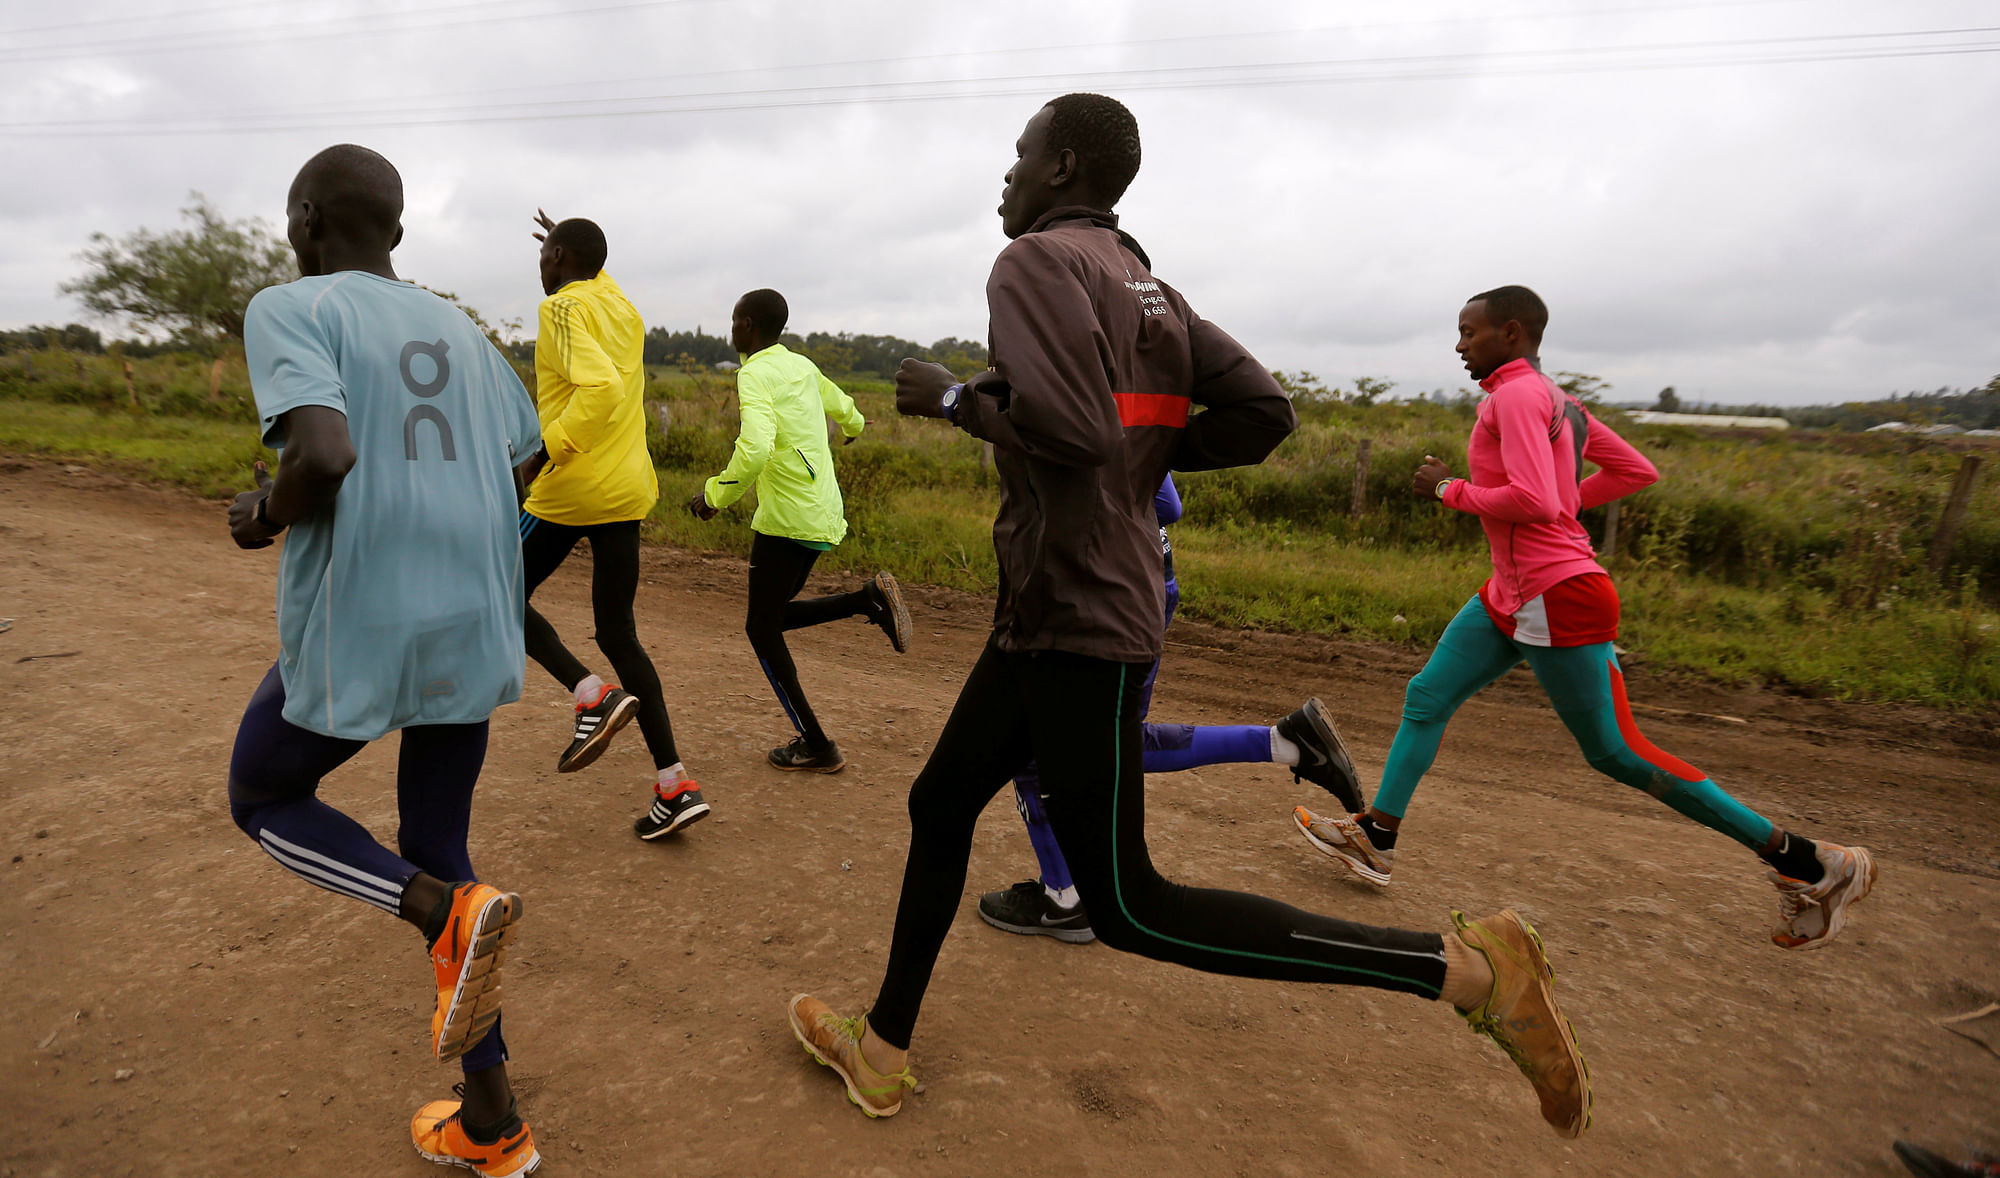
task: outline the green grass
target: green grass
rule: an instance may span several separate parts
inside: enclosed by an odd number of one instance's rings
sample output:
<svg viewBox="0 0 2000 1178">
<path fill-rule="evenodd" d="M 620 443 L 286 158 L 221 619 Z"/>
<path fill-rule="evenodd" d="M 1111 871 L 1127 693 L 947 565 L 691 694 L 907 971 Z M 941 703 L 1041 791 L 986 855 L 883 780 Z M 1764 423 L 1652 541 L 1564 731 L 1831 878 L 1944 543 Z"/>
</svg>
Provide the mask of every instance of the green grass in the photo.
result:
<svg viewBox="0 0 2000 1178">
<path fill-rule="evenodd" d="M 1663 482 L 1627 501 L 1616 573 L 1626 608 L 1621 646 L 1650 664 L 1731 683 L 1758 683 L 1841 699 L 1905 701 L 1945 707 L 1992 706 L 2000 691 L 2000 472 L 1981 482 L 1945 584 L 1922 568 L 1930 532 L 1958 456 L 1898 439 L 1728 439 L 1672 430 L 1628 433 L 1662 469 Z M 1462 407 L 1305 405 L 1303 428 L 1262 467 L 1184 476 L 1188 516 L 1174 531 L 1185 616 L 1232 626 L 1333 633 L 1427 648 L 1487 573 L 1477 521 L 1415 500 L 1404 485 L 1423 453 L 1462 454 L 1470 416 Z M 217 497 L 248 487 L 250 464 L 264 457 L 237 363 L 210 399 L 207 361 L 140 366 L 136 407 L 109 359 L 82 367 L 42 359 L 29 382 L 0 357 L 0 449 L 94 462 Z M 898 418 L 889 384 L 857 380 L 847 385 L 871 423 L 861 442 L 835 450 L 851 533 L 821 566 L 860 573 L 888 567 L 906 581 L 990 593 L 997 577 L 989 530 L 998 493 L 976 441 L 933 422 Z M 737 425 L 728 377 L 668 370 L 652 374 L 648 442 L 660 474 L 661 500 L 646 528 L 649 539 L 685 548 L 748 554 L 753 499 L 708 523 L 693 520 L 682 505 L 727 460 Z M 1349 516 L 1356 442 L 1372 439 L 1371 511 Z"/>
</svg>

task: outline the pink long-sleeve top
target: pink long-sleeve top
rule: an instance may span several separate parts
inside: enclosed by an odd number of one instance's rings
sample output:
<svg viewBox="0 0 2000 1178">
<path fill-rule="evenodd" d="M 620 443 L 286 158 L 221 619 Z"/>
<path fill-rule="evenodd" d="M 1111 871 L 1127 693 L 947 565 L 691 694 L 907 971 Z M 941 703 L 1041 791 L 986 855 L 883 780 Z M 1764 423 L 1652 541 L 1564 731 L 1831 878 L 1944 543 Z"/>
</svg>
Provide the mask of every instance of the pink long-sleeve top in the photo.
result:
<svg viewBox="0 0 2000 1178">
<path fill-rule="evenodd" d="M 1526 359 L 1506 363 L 1479 383 L 1489 396 L 1480 404 L 1467 451 L 1469 478 L 1448 484 L 1443 500 L 1447 507 L 1479 516 L 1488 539 L 1494 572 L 1483 594 L 1489 609 L 1510 615 L 1563 580 L 1591 572 L 1603 573 L 1586 532 L 1577 519 L 1578 511 L 1619 498 L 1658 481 L 1657 469 L 1639 451 L 1585 412 L 1588 425 L 1582 457 L 1600 469 L 1578 485 L 1574 444 L 1568 419 L 1560 417 L 1560 399 L 1568 396 Z M 1551 419 L 1559 419 L 1552 437 Z"/>
</svg>

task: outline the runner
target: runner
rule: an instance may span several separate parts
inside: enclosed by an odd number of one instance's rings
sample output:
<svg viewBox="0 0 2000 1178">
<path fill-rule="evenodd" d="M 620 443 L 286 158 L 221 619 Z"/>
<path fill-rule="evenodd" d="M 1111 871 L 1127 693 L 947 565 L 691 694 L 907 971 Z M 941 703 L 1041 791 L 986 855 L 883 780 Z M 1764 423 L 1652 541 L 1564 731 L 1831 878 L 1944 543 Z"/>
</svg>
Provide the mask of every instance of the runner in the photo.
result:
<svg viewBox="0 0 2000 1178">
<path fill-rule="evenodd" d="M 741 429 L 728 465 L 691 498 L 689 511 L 705 521 L 736 502 L 753 485 L 759 490 L 750 558 L 746 635 L 781 705 L 799 735 L 788 744 L 769 750 L 769 763 L 782 770 L 838 773 L 846 763 L 835 742 L 828 738 L 804 696 L 784 632 L 857 616 L 881 628 L 898 654 L 908 650 L 911 623 L 895 577 L 883 570 L 856 591 L 796 601 L 819 555 L 839 543 L 848 530 L 828 439 L 827 417 L 838 423 L 846 445 L 860 435 L 867 423 L 851 398 L 808 360 L 778 342 L 790 315 L 785 299 L 775 290 L 761 289 L 745 294 L 732 309 L 731 344 L 744 358 L 737 374 Z"/>
<path fill-rule="evenodd" d="M 850 1098 L 870 1116 L 894 1115 L 915 1079 L 906 1059 L 918 1010 L 962 893 L 975 823 L 993 795 L 1032 760 L 1038 764 L 1049 813 L 1098 937 L 1113 948 L 1226 975 L 1377 987 L 1448 1001 L 1506 1050 L 1536 1087 L 1544 1118 L 1564 1137 L 1579 1134 L 1589 1122 L 1589 1085 L 1538 937 L 1511 909 L 1479 922 L 1454 912 L 1448 935 L 1376 928 L 1304 912 L 1259 896 L 1171 884 L 1153 869 L 1145 842 L 1139 703 L 1144 672 L 1159 655 L 1164 601 L 1153 496 L 1169 469 L 1198 470 L 1261 462 L 1297 425 L 1289 403 L 1265 367 L 1152 275 L 1145 255 L 1110 211 L 1139 167 L 1139 137 L 1131 114 L 1113 99 L 1081 94 L 1059 97 L 1034 115 L 1017 145 L 1000 208 L 1007 245 L 987 282 L 993 369 L 959 385 L 945 368 L 906 359 L 896 379 L 900 412 L 942 418 L 994 444 L 1002 494 L 993 534 L 1001 572 L 994 630 L 909 796 L 912 838 L 885 976 L 871 1010 L 843 1018 L 810 994 L 793 997 L 787 1012 L 795 1037 L 842 1078 Z"/>
<path fill-rule="evenodd" d="M 1870 853 L 1789 833 L 1739 803 L 1700 771 L 1645 741 L 1631 714 L 1615 648 L 1620 600 L 1577 518 L 1578 511 L 1617 499 L 1657 480 L 1653 464 L 1540 373 L 1538 354 L 1548 315 L 1544 302 L 1525 286 L 1505 286 L 1473 296 L 1459 313 L 1458 355 L 1486 393 L 1467 450 L 1470 479 L 1455 477 L 1431 455 L 1413 476 L 1412 492 L 1480 517 L 1492 554 L 1494 572 L 1448 625 L 1427 665 L 1408 685 L 1403 716 L 1373 802 L 1363 815 L 1321 817 L 1300 806 L 1294 820 L 1310 843 L 1376 885 L 1389 883 L 1398 831 L 1417 784 L 1432 765 L 1448 720 L 1466 700 L 1525 659 L 1593 769 L 1654 796 L 1689 818 L 1735 839 L 1765 859 L 1780 895 L 1780 915 L 1771 940 L 1784 949 L 1810 949 L 1826 944 L 1842 929 L 1846 908 L 1869 894 L 1876 874 Z M 1600 469 L 1579 482 L 1584 460 Z"/>
<path fill-rule="evenodd" d="M 461 311 L 396 275 L 389 254 L 401 240 L 402 180 L 387 160 L 364 148 L 341 144 L 311 158 L 287 195 L 288 235 L 304 278 L 257 293 L 246 312 L 246 353 L 265 442 L 283 453 L 275 481 L 258 462 L 255 489 L 236 496 L 228 516 L 237 546 L 263 549 L 289 528 L 278 571 L 279 659 L 253 694 L 236 737 L 227 783 L 232 818 L 276 862 L 317 886 L 393 913 L 423 932 L 437 981 L 430 1042 L 436 1059 L 462 1063 L 462 1101 L 428 1102 L 412 1121 L 413 1142 L 425 1157 L 495 1175 L 525 1175 L 541 1161 L 508 1084 L 500 1022 L 502 962 L 523 909 L 520 897 L 477 882 L 466 851 L 471 799 L 485 756 L 490 712 L 520 695 L 523 663 L 521 557 L 511 520 L 515 467 L 539 444 L 532 403 L 510 367 Z M 400 730 L 397 853 L 317 796 L 322 780 L 368 744 Z"/>
<path fill-rule="evenodd" d="M 599 226 L 583 218 L 554 223 L 538 209 L 541 283 L 547 297 L 540 303 L 536 351 L 537 403 L 547 464 L 531 484 L 519 521 L 527 592 L 531 596 L 579 542 L 588 538 L 592 555 L 592 599 L 597 643 L 624 685 L 605 683 L 566 648 L 554 628 L 531 604 L 525 613 L 527 653 L 574 694 L 576 715 L 571 742 L 558 759 L 558 772 L 575 772 L 597 760 L 618 730 L 636 716 L 656 770 L 649 809 L 633 825 L 639 838 L 651 841 L 682 829 L 711 812 L 678 754 L 657 671 L 637 635 L 634 606 L 639 570 L 640 525 L 658 498 L 657 479 L 645 438 L 643 349 L 645 329 L 636 310 L 604 268 L 607 242 Z"/>
<path fill-rule="evenodd" d="M 1143 762 L 1147 773 L 1174 772 L 1216 764 L 1274 762 L 1292 767 L 1295 780 L 1308 780 L 1333 794 L 1345 806 L 1360 808 L 1358 785 L 1350 758 L 1327 709 L 1316 697 L 1271 726 L 1202 726 L 1144 723 L 1142 729 Z M 1016 800 L 1041 870 L 1038 878 L 981 895 L 977 910 L 985 923 L 1012 933 L 1049 936 L 1073 944 L 1095 939 L 1044 806 L 1037 775 L 1032 766 L 1014 780 Z M 1170 474 L 1153 498 L 1165 575 L 1165 626 L 1170 626 L 1180 598 L 1168 526 L 1180 519 L 1183 504 Z M 1155 660 L 1141 687 L 1140 715 L 1147 715 L 1160 664 Z"/>
</svg>

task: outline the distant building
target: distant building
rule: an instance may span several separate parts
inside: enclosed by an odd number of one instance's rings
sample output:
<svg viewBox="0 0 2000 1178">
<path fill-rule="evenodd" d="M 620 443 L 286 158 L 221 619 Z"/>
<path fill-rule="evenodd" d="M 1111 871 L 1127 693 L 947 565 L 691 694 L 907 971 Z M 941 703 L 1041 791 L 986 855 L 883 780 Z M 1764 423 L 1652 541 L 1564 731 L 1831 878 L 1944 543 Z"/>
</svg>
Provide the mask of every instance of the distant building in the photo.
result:
<svg viewBox="0 0 2000 1178">
<path fill-rule="evenodd" d="M 724 360 L 715 363 L 713 366 L 717 371 L 728 372 L 736 372 L 740 367 L 740 363 L 730 360 Z"/>
<path fill-rule="evenodd" d="M 1760 429 L 1784 430 L 1790 428 L 1787 420 L 1781 417 L 1675 413 L 1652 410 L 1632 410 L 1626 415 L 1635 423 L 1651 425 L 1679 425 L 1703 428 Z"/>
<path fill-rule="evenodd" d="M 1969 432 L 1962 427 L 1948 423 L 1928 425 L 1921 425 L 1899 421 L 1880 423 L 1864 432 L 1887 432 L 1910 433 L 1928 436 L 1952 436 Z"/>
</svg>

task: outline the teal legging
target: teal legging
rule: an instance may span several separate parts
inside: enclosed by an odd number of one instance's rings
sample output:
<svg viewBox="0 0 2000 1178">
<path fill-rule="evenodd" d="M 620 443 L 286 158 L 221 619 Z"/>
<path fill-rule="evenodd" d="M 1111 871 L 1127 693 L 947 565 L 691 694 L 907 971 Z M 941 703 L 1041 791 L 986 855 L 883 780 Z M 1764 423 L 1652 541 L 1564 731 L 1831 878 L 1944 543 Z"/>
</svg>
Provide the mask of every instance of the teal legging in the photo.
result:
<svg viewBox="0 0 2000 1178">
<path fill-rule="evenodd" d="M 1401 818 L 1420 780 L 1432 765 L 1449 718 L 1468 699 L 1525 658 L 1591 766 L 1607 776 L 1653 795 L 1680 813 L 1755 850 L 1762 851 L 1773 833 L 1773 824 L 1728 795 L 1699 770 L 1659 750 L 1644 738 L 1633 721 L 1614 648 L 1610 642 L 1571 647 L 1544 647 L 1518 643 L 1495 627 L 1476 594 L 1450 622 L 1423 670 L 1409 682 L 1401 721 L 1372 807 L 1382 813 Z"/>
</svg>

